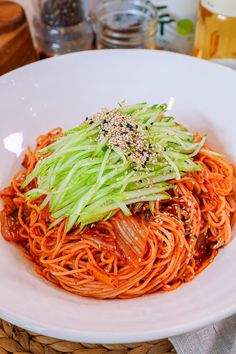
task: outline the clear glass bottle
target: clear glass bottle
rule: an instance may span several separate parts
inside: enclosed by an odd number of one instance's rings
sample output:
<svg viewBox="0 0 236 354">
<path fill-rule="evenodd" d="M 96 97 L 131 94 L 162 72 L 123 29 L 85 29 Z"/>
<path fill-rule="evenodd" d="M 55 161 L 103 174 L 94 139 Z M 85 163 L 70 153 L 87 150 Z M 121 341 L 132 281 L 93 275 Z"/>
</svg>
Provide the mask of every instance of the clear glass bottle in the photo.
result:
<svg viewBox="0 0 236 354">
<path fill-rule="evenodd" d="M 35 7 L 36 5 L 35 14 L 38 14 L 34 19 L 36 41 L 40 51 L 46 56 L 50 56 L 62 54 L 75 51 L 90 49 L 92 45 L 94 36 L 93 35 L 92 26 L 88 20 L 88 0 L 35 0 Z"/>
<path fill-rule="evenodd" d="M 96 45 L 98 49 L 107 48 L 138 48 L 155 49 L 155 40 L 157 28 L 157 11 L 150 1 L 144 0 L 103 0 L 98 3 L 93 13 L 94 27 L 96 35 Z"/>
<path fill-rule="evenodd" d="M 206 59 L 219 60 L 225 59 L 232 62 L 236 63 L 236 0 L 201 0 L 197 25 L 195 39 L 195 46 L 194 53 L 197 57 Z"/>
</svg>

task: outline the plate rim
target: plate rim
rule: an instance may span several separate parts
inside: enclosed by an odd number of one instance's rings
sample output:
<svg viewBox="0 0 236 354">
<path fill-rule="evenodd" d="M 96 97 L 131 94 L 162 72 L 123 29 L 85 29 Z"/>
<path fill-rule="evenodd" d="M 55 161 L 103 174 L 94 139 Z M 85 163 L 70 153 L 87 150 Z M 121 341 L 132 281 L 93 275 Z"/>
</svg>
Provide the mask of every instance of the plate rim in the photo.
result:
<svg viewBox="0 0 236 354">
<path fill-rule="evenodd" d="M 85 331 L 84 332 L 80 331 L 63 329 L 57 329 L 47 328 L 47 326 L 42 326 L 42 327 L 33 321 L 27 321 L 13 316 L 2 310 L 0 306 L 0 315 L 2 319 L 12 324 L 22 328 L 36 333 L 45 336 L 73 342 L 81 342 L 93 344 L 117 344 L 140 343 L 142 342 L 159 340 L 167 338 L 167 339 L 193 331 L 198 330 L 204 327 L 227 318 L 235 314 L 236 312 L 236 304 L 235 304 L 225 310 L 207 317 L 207 319 L 203 318 L 202 320 L 196 320 L 184 325 L 178 326 L 179 325 L 173 326 L 166 335 L 166 330 L 149 330 L 146 332 L 139 332 L 135 331 L 134 333 L 130 332 L 127 334 L 116 332 L 111 339 L 111 337 L 107 337 L 106 333 L 98 332 L 91 334 L 91 332 Z"/>
</svg>

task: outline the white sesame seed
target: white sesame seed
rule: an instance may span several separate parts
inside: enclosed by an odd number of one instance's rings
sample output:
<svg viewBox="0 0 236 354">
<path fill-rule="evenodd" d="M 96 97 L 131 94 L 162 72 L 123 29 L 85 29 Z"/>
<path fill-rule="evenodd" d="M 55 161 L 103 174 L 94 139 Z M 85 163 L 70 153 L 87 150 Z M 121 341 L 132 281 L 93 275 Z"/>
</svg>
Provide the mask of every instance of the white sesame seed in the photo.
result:
<svg viewBox="0 0 236 354">
<path fill-rule="evenodd" d="M 101 121 L 100 133 L 98 141 L 100 141 L 107 137 L 108 139 L 108 144 L 111 149 L 120 149 L 130 161 L 136 164 L 139 169 L 145 169 L 146 165 L 149 161 L 153 164 L 156 163 L 158 154 L 152 150 L 152 148 L 147 139 L 147 132 L 138 124 L 134 118 L 129 115 L 125 114 L 121 114 L 118 110 L 114 109 L 110 110 L 104 109 L 102 111 L 96 114 L 89 120 L 93 122 L 97 121 Z"/>
</svg>

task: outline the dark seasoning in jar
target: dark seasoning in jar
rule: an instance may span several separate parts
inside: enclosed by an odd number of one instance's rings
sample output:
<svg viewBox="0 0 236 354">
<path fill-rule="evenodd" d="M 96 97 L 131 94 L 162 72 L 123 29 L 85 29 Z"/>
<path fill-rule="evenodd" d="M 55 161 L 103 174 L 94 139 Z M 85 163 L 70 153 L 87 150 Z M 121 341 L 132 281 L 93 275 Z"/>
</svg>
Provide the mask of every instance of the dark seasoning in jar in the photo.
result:
<svg viewBox="0 0 236 354">
<path fill-rule="evenodd" d="M 155 40 L 157 28 L 157 11 L 150 1 L 146 0 L 108 0 L 99 2 L 95 9 L 93 17 L 94 19 L 94 27 L 96 34 L 97 49 L 106 48 L 136 48 L 155 49 Z"/>
<path fill-rule="evenodd" d="M 42 15 L 42 21 L 47 25 L 54 27 L 63 27 L 72 26 L 79 23 L 83 21 L 83 9 L 82 2 L 77 0 L 48 0 L 43 4 Z"/>
<path fill-rule="evenodd" d="M 110 29 L 114 29 L 118 30 L 122 32 L 127 32 L 131 31 L 135 29 L 143 24 L 144 20 L 140 15 L 128 13 L 124 13 L 122 14 L 115 14 L 107 23 L 107 28 Z"/>
</svg>

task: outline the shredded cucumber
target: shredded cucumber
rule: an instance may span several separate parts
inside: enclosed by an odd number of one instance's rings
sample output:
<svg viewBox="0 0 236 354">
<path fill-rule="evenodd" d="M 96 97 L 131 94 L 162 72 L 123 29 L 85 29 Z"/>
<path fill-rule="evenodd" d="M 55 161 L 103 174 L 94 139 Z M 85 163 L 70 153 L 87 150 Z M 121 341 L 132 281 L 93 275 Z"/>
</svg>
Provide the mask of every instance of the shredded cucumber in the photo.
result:
<svg viewBox="0 0 236 354">
<path fill-rule="evenodd" d="M 22 186 L 24 188 L 35 179 L 37 180 L 37 188 L 31 189 L 24 194 L 28 200 L 46 196 L 40 207 L 44 208 L 48 203 L 54 221 L 52 227 L 64 219 L 68 220 L 67 227 L 69 231 L 74 225 L 78 225 L 82 228 L 86 225 L 112 216 L 116 210 L 122 210 L 125 215 L 130 215 L 129 205 L 138 202 L 149 202 L 150 210 L 154 208 L 154 201 L 171 198 L 167 192 L 173 187 L 167 182 L 173 179 L 179 179 L 186 173 L 201 169 L 201 166 L 194 163 L 193 158 L 203 147 L 206 137 L 200 142 L 196 142 L 193 134 L 176 122 L 173 117 L 164 117 L 166 105 L 156 105 L 149 107 L 147 103 L 128 106 L 122 101 L 117 110 L 121 114 L 129 115 L 135 119 L 139 128 L 145 130 L 147 139 L 158 156 L 156 162 L 148 162 L 143 169 L 129 160 L 129 155 L 118 148 L 111 149 L 106 138 L 100 141 L 98 138 L 102 121 L 91 121 L 91 125 L 86 121 L 79 126 L 65 132 L 62 137 L 56 139 L 54 143 L 37 152 L 41 158 L 36 165 L 34 169 L 27 177 Z"/>
</svg>

